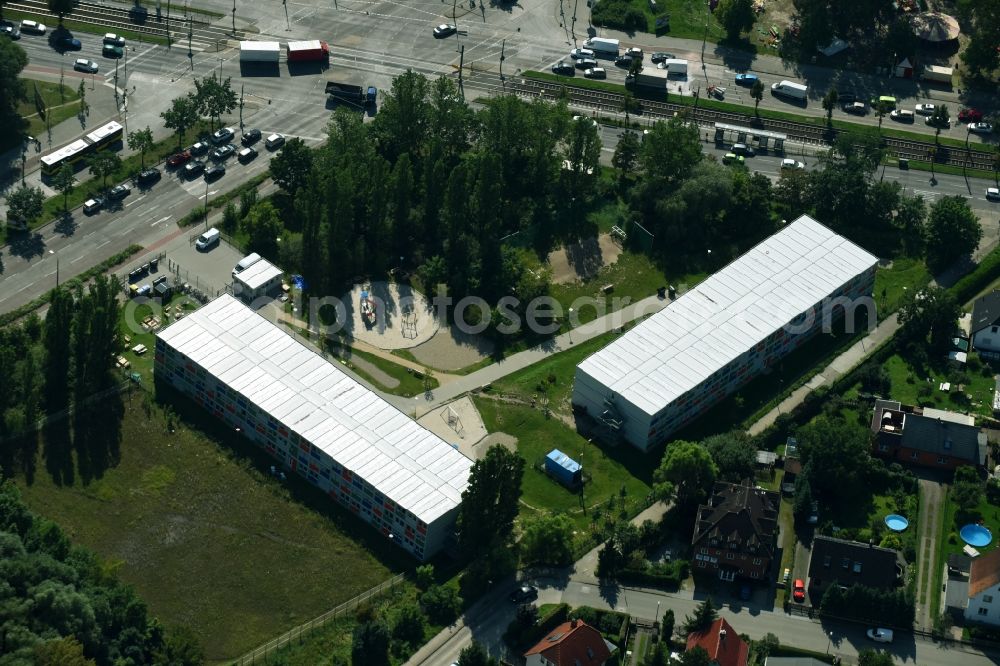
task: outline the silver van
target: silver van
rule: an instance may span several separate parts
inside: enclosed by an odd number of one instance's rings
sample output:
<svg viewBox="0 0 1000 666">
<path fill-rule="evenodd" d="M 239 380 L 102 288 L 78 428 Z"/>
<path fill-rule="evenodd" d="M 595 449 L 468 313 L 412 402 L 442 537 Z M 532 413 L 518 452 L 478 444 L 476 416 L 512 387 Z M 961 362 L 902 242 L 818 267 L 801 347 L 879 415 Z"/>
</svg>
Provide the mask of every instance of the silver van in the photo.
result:
<svg viewBox="0 0 1000 666">
<path fill-rule="evenodd" d="M 260 255 L 256 253 L 253 253 L 240 260 L 233 271 L 233 276 L 245 270 L 261 259 Z"/>
<path fill-rule="evenodd" d="M 195 244 L 196 249 L 200 251 L 207 251 L 219 243 L 221 235 L 217 229 L 213 227 L 199 236 Z"/>
</svg>

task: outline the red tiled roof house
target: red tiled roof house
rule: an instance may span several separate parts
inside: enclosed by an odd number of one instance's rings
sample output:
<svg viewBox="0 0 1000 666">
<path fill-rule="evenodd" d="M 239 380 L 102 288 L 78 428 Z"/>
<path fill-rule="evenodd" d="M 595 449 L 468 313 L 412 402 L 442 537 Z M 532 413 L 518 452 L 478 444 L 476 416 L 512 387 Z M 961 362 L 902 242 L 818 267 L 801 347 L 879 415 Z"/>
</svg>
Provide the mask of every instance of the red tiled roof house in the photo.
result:
<svg viewBox="0 0 1000 666">
<path fill-rule="evenodd" d="M 732 626 L 723 618 L 719 618 L 706 630 L 689 634 L 687 640 L 686 651 L 690 651 L 696 647 L 701 647 L 707 652 L 712 666 L 748 666 L 749 645 L 741 639 Z"/>
<path fill-rule="evenodd" d="M 524 654 L 527 666 L 601 666 L 610 660 L 614 646 L 606 642 L 599 631 L 581 620 L 571 620 L 561 624 L 548 633 L 542 640 Z"/>
</svg>

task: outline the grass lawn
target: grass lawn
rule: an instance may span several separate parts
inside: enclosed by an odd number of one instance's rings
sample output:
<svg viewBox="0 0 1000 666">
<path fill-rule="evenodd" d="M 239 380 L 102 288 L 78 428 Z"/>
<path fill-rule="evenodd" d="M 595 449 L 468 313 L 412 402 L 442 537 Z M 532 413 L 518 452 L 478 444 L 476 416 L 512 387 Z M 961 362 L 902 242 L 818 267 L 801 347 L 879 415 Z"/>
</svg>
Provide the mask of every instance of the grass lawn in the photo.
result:
<svg viewBox="0 0 1000 666">
<path fill-rule="evenodd" d="M 993 379 L 994 370 L 988 365 L 984 365 L 978 372 L 971 367 L 961 370 L 950 367 L 943 361 L 925 369 L 916 368 L 901 355 L 895 354 L 885 362 L 884 367 L 888 370 L 892 384 L 890 395 L 904 404 L 920 405 L 959 412 L 972 412 L 985 416 L 992 416 L 992 400 L 995 383 Z M 939 389 L 940 383 L 951 383 L 951 390 L 946 392 Z M 958 384 L 964 384 L 964 390 L 958 391 Z"/>
<path fill-rule="evenodd" d="M 984 498 L 971 514 L 964 514 L 951 499 L 950 491 L 942 509 L 942 522 L 940 532 L 940 539 L 937 545 L 938 565 L 932 573 L 930 589 L 932 618 L 936 617 L 940 609 L 940 596 L 937 592 L 940 588 L 943 576 L 941 564 L 953 553 L 962 553 L 962 549 L 965 544 L 959 536 L 959 530 L 965 525 L 980 519 L 995 537 L 989 546 L 976 548 L 982 555 L 997 548 L 1000 535 L 1000 507 L 989 503 Z"/>
<path fill-rule="evenodd" d="M 877 269 L 874 292 L 880 321 L 899 308 L 903 298 L 907 291 L 914 292 L 926 286 L 932 277 L 923 260 L 907 258 L 894 259 L 890 267 Z"/>
<path fill-rule="evenodd" d="M 782 540 L 781 544 L 782 552 L 781 562 L 778 569 L 778 576 L 780 581 L 785 568 L 792 570 L 794 563 L 796 545 L 797 541 L 794 527 L 793 506 L 791 502 L 783 498 L 779 506 L 779 522 L 782 532 Z M 784 608 L 784 603 L 787 591 L 783 585 L 777 585 L 774 608 Z"/>
<path fill-rule="evenodd" d="M 376 366 L 381 370 L 399 381 L 399 385 L 394 388 L 382 387 L 386 392 L 407 397 L 411 397 L 426 392 L 425 377 L 418 377 L 416 373 L 411 371 L 407 368 L 370 353 L 351 348 L 342 348 L 336 354 L 349 361 L 353 355 L 369 362 Z M 426 377 L 427 384 L 431 390 L 439 386 L 439 381 L 432 376 Z M 370 377 L 363 371 L 352 365 L 354 371 L 364 375 L 375 384 L 381 387 L 381 383 Z"/>
<path fill-rule="evenodd" d="M 67 85 L 22 77 L 21 80 L 25 87 L 27 99 L 18 104 L 17 112 L 29 122 L 28 133 L 33 136 L 38 137 L 45 135 L 47 126 L 54 127 L 65 120 L 77 116 L 80 110 L 79 97 L 77 90 Z M 34 102 L 36 88 L 45 105 L 48 122 L 40 116 Z"/>
<path fill-rule="evenodd" d="M 591 510 L 585 516 L 581 505 L 585 502 L 588 508 L 607 503 L 611 497 L 617 502 L 621 488 L 626 487 L 627 515 L 633 515 L 646 506 L 645 500 L 651 489 L 652 473 L 658 459 L 643 454 L 633 447 L 624 444 L 613 448 L 600 446 L 585 439 L 558 418 L 546 418 L 539 409 L 508 404 L 477 396 L 474 401 L 489 432 L 503 431 L 518 438 L 518 450 L 527 463 L 522 486 L 522 502 L 535 510 L 567 513 L 581 529 L 589 525 Z M 583 498 L 550 478 L 541 469 L 546 454 L 554 448 L 561 450 L 582 464 L 585 476 L 589 478 Z M 526 513 L 522 504 L 522 516 Z"/>
<path fill-rule="evenodd" d="M 19 482 L 26 502 L 33 510 L 60 523 L 72 539 L 94 550 L 134 586 L 164 624 L 190 626 L 204 645 L 209 662 L 231 659 L 302 622 L 312 618 L 388 578 L 391 571 L 358 542 L 365 527 L 350 523 L 350 518 L 312 508 L 300 500 L 308 493 L 295 478 L 279 484 L 246 456 L 217 444 L 181 420 L 172 436 L 167 434 L 165 411 L 140 390 L 127 398 L 118 463 L 87 485 L 79 481 L 59 486 L 46 471 L 46 460 L 40 459 L 33 484 Z"/>
</svg>

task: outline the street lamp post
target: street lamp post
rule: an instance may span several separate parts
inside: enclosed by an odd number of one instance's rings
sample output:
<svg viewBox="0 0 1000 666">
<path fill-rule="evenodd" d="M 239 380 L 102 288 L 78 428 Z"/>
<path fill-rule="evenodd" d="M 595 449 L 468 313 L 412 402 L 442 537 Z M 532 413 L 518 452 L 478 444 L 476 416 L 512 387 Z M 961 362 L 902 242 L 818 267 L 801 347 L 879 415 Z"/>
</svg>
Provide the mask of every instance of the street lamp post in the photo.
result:
<svg viewBox="0 0 1000 666">
<path fill-rule="evenodd" d="M 572 337 L 573 321 L 574 309 L 569 307 L 568 312 L 569 318 L 568 322 L 569 326 L 568 335 L 570 345 L 573 345 Z"/>
<path fill-rule="evenodd" d="M 832 644 L 833 631 L 829 631 L 831 632 L 828 632 L 828 645 L 826 650 L 826 654 L 830 654 L 830 648 Z"/>
</svg>

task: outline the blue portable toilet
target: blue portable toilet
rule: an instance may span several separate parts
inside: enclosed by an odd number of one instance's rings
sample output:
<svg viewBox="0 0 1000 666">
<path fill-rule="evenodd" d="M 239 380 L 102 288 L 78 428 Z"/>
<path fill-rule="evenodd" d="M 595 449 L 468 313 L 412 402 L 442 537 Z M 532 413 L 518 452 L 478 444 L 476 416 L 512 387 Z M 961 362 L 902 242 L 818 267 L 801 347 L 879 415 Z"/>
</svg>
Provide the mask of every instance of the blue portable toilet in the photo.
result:
<svg viewBox="0 0 1000 666">
<path fill-rule="evenodd" d="M 557 449 L 554 449 L 547 454 L 545 462 L 545 471 L 567 487 L 574 487 L 580 485 L 582 478 L 582 469 L 581 465 Z"/>
</svg>

